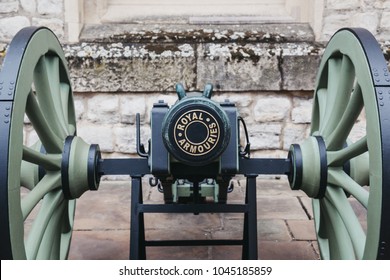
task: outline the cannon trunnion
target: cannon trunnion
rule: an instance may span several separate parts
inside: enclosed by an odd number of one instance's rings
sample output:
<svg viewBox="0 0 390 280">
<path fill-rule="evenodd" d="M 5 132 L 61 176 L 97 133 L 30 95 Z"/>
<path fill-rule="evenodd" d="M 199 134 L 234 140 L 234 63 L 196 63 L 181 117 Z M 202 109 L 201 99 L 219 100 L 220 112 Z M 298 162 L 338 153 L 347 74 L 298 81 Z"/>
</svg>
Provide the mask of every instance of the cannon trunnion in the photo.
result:
<svg viewBox="0 0 390 280">
<path fill-rule="evenodd" d="M 256 176 L 265 174 L 286 175 L 293 190 L 301 190 L 312 198 L 314 221 L 321 258 L 326 259 L 390 259 L 390 138 L 389 114 L 390 110 L 390 75 L 380 47 L 373 36 L 365 29 L 341 29 L 330 40 L 324 52 L 318 72 L 314 93 L 312 121 L 310 135 L 302 144 L 292 144 L 287 158 L 251 158 L 249 141 L 245 125 L 234 104 L 228 101 L 219 103 L 212 100 L 212 85 L 206 85 L 203 93 L 197 92 L 186 93 L 182 85 L 177 85 L 178 100 L 171 108 L 163 101 L 155 102 L 151 114 L 151 137 L 147 149 L 140 141 L 140 118 L 136 117 L 137 150 L 139 158 L 102 158 L 98 144 L 87 144 L 77 133 L 73 96 L 64 53 L 56 37 L 49 29 L 31 27 L 20 30 L 8 48 L 0 76 L 0 225 L 0 259 L 67 259 L 72 235 L 76 200 L 89 190 L 97 191 L 101 177 L 105 175 L 131 175 L 131 210 L 130 259 L 145 259 L 147 246 L 242 245 L 242 259 L 257 259 L 257 231 Z M 144 215 L 152 213 L 243 213 L 244 219 L 242 240 L 145 240 Z M 145 204 L 142 195 L 142 177 L 151 174 L 150 185 L 158 187 L 164 198 L 164 204 Z M 234 190 L 229 181 L 236 175 L 244 175 L 246 179 L 245 201 L 241 204 L 228 204 L 228 193 Z M 27 119 L 39 139 L 29 147 L 23 136 L 23 126 Z M 247 145 L 240 147 L 240 130 L 245 131 Z M 356 123 L 365 118 L 366 126 L 355 129 Z M 27 223 L 32 226 L 25 230 Z"/>
</svg>

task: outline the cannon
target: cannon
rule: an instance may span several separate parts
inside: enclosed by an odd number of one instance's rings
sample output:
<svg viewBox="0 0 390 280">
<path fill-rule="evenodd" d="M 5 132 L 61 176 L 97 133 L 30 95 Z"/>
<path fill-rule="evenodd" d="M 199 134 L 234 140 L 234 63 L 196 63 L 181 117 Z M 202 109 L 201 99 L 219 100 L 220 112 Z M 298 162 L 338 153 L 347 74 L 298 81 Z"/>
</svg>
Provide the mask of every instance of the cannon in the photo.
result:
<svg viewBox="0 0 390 280">
<path fill-rule="evenodd" d="M 212 99 L 213 87 L 209 83 L 202 92 L 186 92 L 182 85 L 176 85 L 178 100 L 171 108 L 162 100 L 155 102 L 151 114 L 151 138 L 146 148 L 140 139 L 140 117 L 136 122 L 138 158 L 102 158 L 98 144 L 89 144 L 77 135 L 75 112 L 70 81 L 66 61 L 61 46 L 56 37 L 48 28 L 29 27 L 21 30 L 10 43 L 0 75 L 0 221 L 1 259 L 67 259 L 71 239 L 76 202 L 85 192 L 98 189 L 101 176 L 123 174 L 131 176 L 131 208 L 130 259 L 146 259 L 146 246 L 209 245 L 242 245 L 242 259 L 257 259 L 256 176 L 270 174 L 287 176 L 292 190 L 303 190 L 312 200 L 316 234 L 322 259 L 390 259 L 390 77 L 384 56 L 376 40 L 367 30 L 347 28 L 336 32 L 325 49 L 319 68 L 314 93 L 312 119 L 310 136 L 301 144 L 292 144 L 287 158 L 254 158 L 250 156 L 250 141 L 244 146 L 240 146 L 240 131 L 246 131 L 245 123 L 234 104 L 227 100 L 220 104 Z M 144 213 L 226 213 L 244 213 L 243 239 L 239 240 L 145 240 Z M 151 184 L 159 187 L 165 203 L 149 205 L 142 202 L 142 177 L 152 174 Z M 235 175 L 244 175 L 246 179 L 246 198 L 244 204 L 229 204 L 227 198 L 232 189 L 230 181 Z M 29 147 L 23 140 L 23 124 L 28 117 L 39 139 Z M 350 135 L 358 119 L 363 114 L 366 120 L 365 132 L 357 139 L 352 139 Z M 361 225 L 353 206 L 358 204 L 365 212 L 367 226 Z M 25 224 L 30 217 L 29 229 Z"/>
</svg>

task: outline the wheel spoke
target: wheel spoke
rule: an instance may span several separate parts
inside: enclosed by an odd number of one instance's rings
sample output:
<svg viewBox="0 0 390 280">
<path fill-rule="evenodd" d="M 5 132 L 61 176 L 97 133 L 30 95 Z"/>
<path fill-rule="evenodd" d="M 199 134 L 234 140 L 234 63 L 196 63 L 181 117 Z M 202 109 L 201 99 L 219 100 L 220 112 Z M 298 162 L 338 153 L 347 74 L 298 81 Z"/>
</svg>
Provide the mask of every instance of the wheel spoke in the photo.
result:
<svg viewBox="0 0 390 280">
<path fill-rule="evenodd" d="M 37 98 L 41 108 L 45 108 L 43 113 L 56 134 L 63 138 L 66 136 L 66 129 L 61 101 L 60 91 L 59 68 L 59 58 L 55 56 L 42 56 L 37 65 L 34 72 L 34 83 L 37 94 Z"/>
<path fill-rule="evenodd" d="M 41 108 L 36 99 L 35 95 L 31 92 L 30 92 L 27 99 L 26 113 L 34 128 L 37 133 L 40 140 L 48 153 L 62 153 L 62 148 L 63 144 L 61 139 L 54 133 L 50 125 L 43 114 Z"/>
<path fill-rule="evenodd" d="M 356 182 L 342 170 L 338 169 L 329 168 L 328 173 L 328 181 L 329 183 L 342 188 L 347 192 L 352 195 L 367 209 L 368 205 L 369 192 Z"/>
<path fill-rule="evenodd" d="M 43 242 L 42 242 L 38 252 L 37 259 L 42 259 L 46 260 L 51 258 L 53 254 L 57 260 L 59 257 L 59 247 L 61 235 L 61 221 L 64 215 L 65 203 L 67 202 L 62 201 L 58 208 L 58 210 L 54 212 L 48 224 L 43 237 Z"/>
<path fill-rule="evenodd" d="M 329 123 L 330 118 L 331 120 L 332 112 L 333 108 L 336 103 L 337 98 L 338 84 L 339 84 L 341 64 L 342 60 L 339 58 L 331 58 L 328 62 L 328 79 L 326 99 L 324 116 L 320 131 L 321 135 L 328 136 L 324 132 L 330 124 Z"/>
<path fill-rule="evenodd" d="M 23 160 L 43 167 L 45 170 L 52 171 L 60 170 L 61 166 L 61 162 L 62 156 L 59 154 L 43 154 L 31 148 L 24 146 L 23 147 Z"/>
<path fill-rule="evenodd" d="M 347 230 L 338 212 L 330 202 L 325 197 L 321 203 L 322 205 L 321 210 L 324 211 L 324 215 L 327 223 L 327 232 L 329 244 L 330 258 L 333 259 L 355 259 L 354 250 Z"/>
<path fill-rule="evenodd" d="M 61 175 L 60 171 L 55 173 L 47 173 L 42 179 L 28 194 L 21 202 L 21 207 L 24 221 L 33 209 L 47 193 L 48 193 L 61 185 Z"/>
<path fill-rule="evenodd" d="M 330 135 L 327 140 L 328 150 L 334 150 L 342 148 L 342 147 L 346 141 L 348 136 L 352 129 L 363 108 L 363 99 L 360 85 L 357 82 L 354 88 L 354 91 L 342 116 L 339 122 L 334 130 Z"/>
<path fill-rule="evenodd" d="M 366 238 L 364 231 L 343 190 L 337 187 L 333 187 L 329 186 L 326 193 L 326 197 L 334 207 L 337 212 L 340 216 L 347 230 L 353 246 L 355 253 L 356 259 L 362 259 L 364 252 L 364 246 Z"/>
<path fill-rule="evenodd" d="M 49 222 L 53 217 L 54 213 L 60 211 L 59 207 L 64 199 L 61 189 L 56 192 L 49 193 L 44 197 L 42 205 L 40 210 L 37 215 L 35 219 L 26 243 L 26 252 L 29 259 L 35 259 L 41 246 L 43 238 L 47 230 Z"/>
<path fill-rule="evenodd" d="M 327 136 L 332 133 L 339 121 L 342 116 L 349 101 L 355 80 L 355 74 L 354 67 L 351 61 L 348 56 L 344 55 L 341 61 L 341 65 L 338 66 L 339 62 L 335 63 L 331 63 L 329 67 L 330 71 L 335 71 L 335 73 L 329 73 L 329 78 L 335 79 L 337 81 L 329 84 L 333 87 L 327 89 L 329 95 L 327 101 L 327 111 L 328 115 L 326 121 L 325 126 L 322 132 L 323 136 Z M 337 80 L 334 76 L 337 75 Z M 338 83 L 336 88 L 336 82 Z"/>
<path fill-rule="evenodd" d="M 339 151 L 328 151 L 327 154 L 328 162 L 328 166 L 335 167 L 339 167 L 344 165 L 344 163 L 345 163 L 351 159 L 356 157 L 368 151 L 367 142 L 367 135 L 356 142 Z"/>
<path fill-rule="evenodd" d="M 65 83 L 61 83 L 60 86 L 60 95 L 61 99 L 62 111 L 64 119 L 64 121 L 66 125 L 68 134 L 69 134 L 69 130 L 68 126 L 69 122 L 69 103 L 70 91 L 70 87 L 69 85 Z"/>
<path fill-rule="evenodd" d="M 322 130 L 324 123 L 325 114 L 326 110 L 327 88 L 322 88 L 318 90 L 316 94 L 319 113 L 318 117 L 319 117 L 318 123 L 318 127 L 315 129 Z"/>
</svg>

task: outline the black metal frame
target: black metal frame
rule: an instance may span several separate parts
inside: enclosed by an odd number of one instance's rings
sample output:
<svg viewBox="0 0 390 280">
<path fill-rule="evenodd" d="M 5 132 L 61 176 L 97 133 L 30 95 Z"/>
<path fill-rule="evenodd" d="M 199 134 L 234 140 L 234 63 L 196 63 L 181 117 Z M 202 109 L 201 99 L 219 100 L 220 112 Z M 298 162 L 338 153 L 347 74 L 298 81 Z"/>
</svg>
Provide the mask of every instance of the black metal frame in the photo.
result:
<svg viewBox="0 0 390 280">
<path fill-rule="evenodd" d="M 222 245 L 242 245 L 242 259 L 257 259 L 258 255 L 257 248 L 258 244 L 257 237 L 257 220 L 256 179 L 258 175 L 263 174 L 285 175 L 289 173 L 291 164 L 290 159 L 253 159 L 241 158 L 239 161 L 239 174 L 245 175 L 246 179 L 246 192 L 244 204 L 220 204 L 216 203 L 208 204 L 201 203 L 181 204 L 145 204 L 143 200 L 142 191 L 142 179 L 144 175 L 151 173 L 147 158 L 130 158 L 126 159 L 104 159 L 100 160 L 98 167 L 100 175 L 131 175 L 131 186 L 130 257 L 131 260 L 146 259 L 146 247 L 165 246 L 199 246 Z M 145 240 L 144 213 L 244 213 L 243 239 L 198 240 Z M 179 168 L 185 174 L 180 174 L 185 177 L 191 177 L 190 170 L 181 165 Z"/>
</svg>

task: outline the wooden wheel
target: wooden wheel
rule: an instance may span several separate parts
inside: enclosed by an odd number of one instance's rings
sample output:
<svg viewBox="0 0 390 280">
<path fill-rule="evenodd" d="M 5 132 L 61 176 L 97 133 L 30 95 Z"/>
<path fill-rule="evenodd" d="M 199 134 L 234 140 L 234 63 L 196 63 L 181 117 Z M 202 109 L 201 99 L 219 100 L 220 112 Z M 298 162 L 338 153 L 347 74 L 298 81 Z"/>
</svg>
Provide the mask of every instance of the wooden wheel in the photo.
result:
<svg viewBox="0 0 390 280">
<path fill-rule="evenodd" d="M 289 180 L 293 189 L 301 189 L 313 198 L 313 208 L 319 247 L 322 259 L 390 259 L 390 253 L 390 143 L 389 145 L 390 125 L 388 121 L 390 116 L 390 78 L 385 60 L 377 42 L 369 32 L 363 29 L 342 29 L 335 34 L 327 45 L 319 68 L 315 93 L 312 119 L 311 136 L 301 145 L 291 145 L 290 154 L 293 164 L 293 173 Z"/>
<path fill-rule="evenodd" d="M 74 153 L 79 152 L 81 164 L 86 162 L 85 156 L 91 149 L 97 153 L 98 147 L 85 144 L 76 135 L 76 123 L 72 92 L 63 51 L 56 37 L 49 29 L 30 27 L 20 31 L 11 42 L 0 74 L 1 120 L 0 129 L 1 133 L 0 142 L 0 189 L 1 259 L 63 259 L 67 257 L 71 239 L 75 209 L 75 199 L 86 189 L 87 181 L 79 178 L 84 176 L 88 168 L 74 162 Z M 31 124 L 32 134 L 36 134 L 37 140 L 31 146 L 24 135 L 23 130 L 26 121 Z M 75 176 L 74 168 L 81 170 L 79 177 Z M 77 185 L 76 190 L 70 185 Z"/>
</svg>

